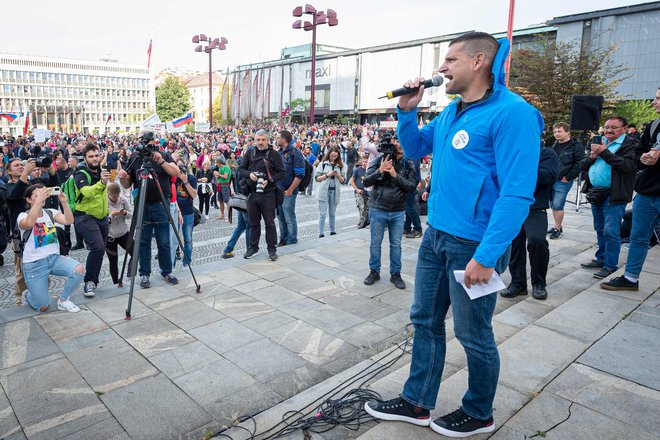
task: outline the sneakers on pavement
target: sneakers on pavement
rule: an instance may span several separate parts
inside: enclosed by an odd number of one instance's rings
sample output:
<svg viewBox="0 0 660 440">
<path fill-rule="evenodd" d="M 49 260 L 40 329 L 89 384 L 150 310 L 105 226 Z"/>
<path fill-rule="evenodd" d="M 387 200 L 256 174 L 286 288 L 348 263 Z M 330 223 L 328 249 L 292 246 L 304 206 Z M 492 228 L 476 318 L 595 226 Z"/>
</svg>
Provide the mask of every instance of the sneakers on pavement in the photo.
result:
<svg viewBox="0 0 660 440">
<path fill-rule="evenodd" d="M 520 295 L 527 295 L 528 292 L 526 287 L 516 286 L 512 284 L 507 287 L 507 288 L 500 291 L 499 295 L 504 298 L 513 298 Z"/>
<path fill-rule="evenodd" d="M 365 411 L 372 416 L 378 419 L 393 421 L 401 421 L 413 424 L 419 426 L 428 426 L 431 420 L 430 415 L 430 411 L 413 405 L 399 397 L 391 400 L 378 402 L 374 400 L 370 401 L 365 404 Z"/>
<path fill-rule="evenodd" d="M 269 252 L 269 259 L 272 261 L 276 261 L 278 258 L 278 256 L 276 252 L 272 251 L 273 252 Z"/>
<path fill-rule="evenodd" d="M 442 435 L 455 438 L 466 437 L 476 434 L 483 433 L 488 433 L 494 431 L 495 425 L 492 416 L 487 420 L 479 420 L 465 414 L 460 407 L 459 409 L 451 413 L 433 420 L 430 424 L 432 430 Z"/>
<path fill-rule="evenodd" d="M 95 283 L 91 281 L 87 281 L 84 285 L 83 293 L 85 297 L 94 297 L 95 295 L 95 291 L 96 287 Z"/>
<path fill-rule="evenodd" d="M 150 283 L 149 276 L 147 275 L 142 275 L 140 278 L 140 287 L 144 289 L 150 288 Z"/>
<path fill-rule="evenodd" d="M 617 270 L 603 267 L 597 272 L 593 274 L 593 277 L 597 279 L 603 279 L 609 276 Z"/>
<path fill-rule="evenodd" d="M 601 283 L 600 287 L 606 290 L 617 291 L 639 291 L 639 281 L 633 282 L 629 281 L 624 275 L 614 278 L 609 281 Z"/>
<path fill-rule="evenodd" d="M 405 234 L 406 238 L 412 239 L 416 238 L 420 238 L 423 235 L 421 231 L 412 231 Z"/>
<path fill-rule="evenodd" d="M 390 282 L 397 288 L 399 289 L 403 289 L 407 288 L 405 283 L 402 279 L 400 273 L 392 273 L 390 278 Z"/>
<path fill-rule="evenodd" d="M 224 251 L 221 256 L 221 258 L 226 259 L 233 258 L 234 256 L 234 252 L 232 251 Z"/>
<path fill-rule="evenodd" d="M 380 280 L 380 275 L 378 271 L 372 270 L 371 271 L 367 277 L 365 278 L 364 283 L 366 285 L 370 285 L 375 284 L 373 283 L 379 280 Z"/>
<path fill-rule="evenodd" d="M 172 285 L 174 285 L 178 284 L 178 279 L 174 276 L 170 274 L 166 274 L 168 275 L 162 275 L 163 279 L 168 283 Z"/>
<path fill-rule="evenodd" d="M 277 243 L 277 247 L 282 247 L 287 245 L 287 242 L 283 240 L 281 240 Z"/>
<path fill-rule="evenodd" d="M 532 297 L 535 299 L 540 300 L 546 300 L 548 295 L 545 286 L 539 285 L 533 285 L 532 293 Z"/>
<path fill-rule="evenodd" d="M 550 239 L 556 239 L 560 238 L 563 233 L 563 227 L 562 229 L 552 228 L 552 232 L 550 234 Z"/>
<path fill-rule="evenodd" d="M 590 262 L 586 263 L 582 263 L 580 267 L 588 269 L 603 268 L 604 267 L 604 263 L 600 261 L 592 259 Z"/>
<path fill-rule="evenodd" d="M 257 249 L 249 248 L 248 249 L 245 253 L 244 256 L 245 259 L 249 259 L 257 255 L 258 254 L 258 250 Z"/>
<path fill-rule="evenodd" d="M 63 302 L 61 298 L 57 300 L 57 306 L 58 310 L 66 311 L 68 312 L 75 313 L 80 311 L 80 308 L 74 304 L 74 303 L 69 300 L 64 300 Z"/>
</svg>

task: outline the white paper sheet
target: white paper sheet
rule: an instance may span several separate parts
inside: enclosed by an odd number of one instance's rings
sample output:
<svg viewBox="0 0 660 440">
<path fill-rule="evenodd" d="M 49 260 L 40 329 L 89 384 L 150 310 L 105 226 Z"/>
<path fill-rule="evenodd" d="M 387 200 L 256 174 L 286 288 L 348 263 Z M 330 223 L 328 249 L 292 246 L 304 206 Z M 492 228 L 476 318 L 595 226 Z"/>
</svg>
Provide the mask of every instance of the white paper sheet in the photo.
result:
<svg viewBox="0 0 660 440">
<path fill-rule="evenodd" d="M 454 271 L 454 275 L 457 282 L 461 284 L 468 294 L 471 299 L 473 300 L 503 289 L 506 287 L 497 273 L 494 271 L 492 276 L 488 283 L 484 285 L 472 285 L 472 287 L 468 289 L 464 282 L 464 271 Z"/>
</svg>

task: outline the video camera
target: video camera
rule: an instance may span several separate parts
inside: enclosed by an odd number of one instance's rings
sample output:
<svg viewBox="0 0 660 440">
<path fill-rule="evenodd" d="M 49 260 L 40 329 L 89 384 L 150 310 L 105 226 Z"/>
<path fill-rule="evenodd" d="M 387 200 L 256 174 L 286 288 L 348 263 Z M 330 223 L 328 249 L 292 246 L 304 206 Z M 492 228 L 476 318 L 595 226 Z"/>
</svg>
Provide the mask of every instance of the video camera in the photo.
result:
<svg viewBox="0 0 660 440">
<path fill-rule="evenodd" d="M 395 153 L 395 146 L 393 142 L 394 136 L 393 132 L 389 131 L 385 131 L 380 134 L 381 141 L 377 148 L 378 152 L 384 155 L 384 156 L 388 156 L 392 157 Z"/>
<path fill-rule="evenodd" d="M 152 154 L 159 151 L 158 146 L 153 143 L 155 139 L 153 132 L 145 132 L 140 138 L 140 142 L 136 145 L 134 151 L 142 157 L 145 162 L 151 159 Z"/>
<path fill-rule="evenodd" d="M 53 160 L 52 158 L 52 154 L 48 153 L 41 155 L 42 149 L 38 146 L 33 147 L 33 152 L 32 156 L 35 161 L 35 165 L 39 168 L 49 168 L 52 164 Z"/>
</svg>

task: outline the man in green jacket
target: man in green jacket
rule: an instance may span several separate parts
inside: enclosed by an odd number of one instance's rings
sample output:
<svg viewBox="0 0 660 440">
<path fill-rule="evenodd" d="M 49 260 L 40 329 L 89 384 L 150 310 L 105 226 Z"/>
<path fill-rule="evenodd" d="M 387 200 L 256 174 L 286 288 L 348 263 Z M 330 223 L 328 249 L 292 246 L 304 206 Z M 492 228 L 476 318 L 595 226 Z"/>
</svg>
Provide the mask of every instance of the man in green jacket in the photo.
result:
<svg viewBox="0 0 660 440">
<path fill-rule="evenodd" d="M 108 233 L 108 216 L 109 212 L 106 185 L 111 181 L 111 173 L 100 168 L 101 157 L 98 145 L 89 142 L 84 150 L 84 164 L 77 169 L 74 175 L 74 180 L 78 195 L 76 199 L 75 216 L 75 227 L 89 247 L 90 251 L 86 263 L 86 271 L 84 279 L 84 295 L 89 298 L 94 296 L 103 259 Z"/>
</svg>

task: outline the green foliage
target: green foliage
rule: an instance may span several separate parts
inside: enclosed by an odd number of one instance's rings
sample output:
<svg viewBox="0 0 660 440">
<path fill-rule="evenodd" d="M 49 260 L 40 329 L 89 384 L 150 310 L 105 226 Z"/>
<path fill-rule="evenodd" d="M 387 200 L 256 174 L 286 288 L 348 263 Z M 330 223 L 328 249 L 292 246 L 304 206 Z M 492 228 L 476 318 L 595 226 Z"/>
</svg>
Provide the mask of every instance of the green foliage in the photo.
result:
<svg viewBox="0 0 660 440">
<path fill-rule="evenodd" d="M 223 91 L 221 88 L 220 91 L 214 99 L 212 108 L 213 116 L 214 126 L 223 125 L 228 125 L 228 119 L 222 119 L 222 103 Z M 226 104 L 228 108 L 224 110 L 226 110 L 227 116 L 229 116 L 229 110 L 231 107 L 231 98 L 232 96 L 230 88 L 231 87 L 227 87 L 228 99 Z"/>
<path fill-rule="evenodd" d="M 645 123 L 656 119 L 657 115 L 649 100 L 628 100 L 626 101 L 621 101 L 616 105 L 614 113 L 617 115 L 622 116 L 627 120 L 629 124 L 635 124 L 639 128 L 642 123 Z"/>
<path fill-rule="evenodd" d="M 569 121 L 573 94 L 601 95 L 610 102 L 620 99 L 615 90 L 620 83 L 627 78 L 628 68 L 616 61 L 615 54 L 616 47 L 612 45 L 605 49 L 593 48 L 582 50 L 577 40 L 572 42 L 563 43 L 552 40 L 541 40 L 533 49 L 523 48 L 513 52 L 512 56 L 510 88 L 522 96 L 539 110 L 544 118 L 547 136 L 552 139 L 551 126 L 558 121 Z"/>
<path fill-rule="evenodd" d="M 183 115 L 191 108 L 190 99 L 190 94 L 188 90 L 177 78 L 171 76 L 166 78 L 160 86 L 156 90 L 156 111 L 162 122 L 170 121 Z"/>
</svg>

